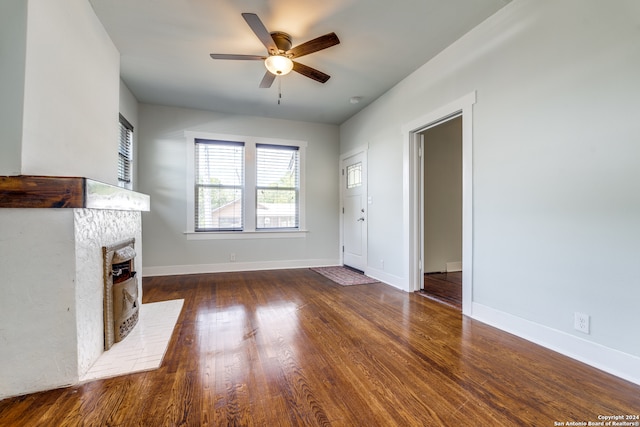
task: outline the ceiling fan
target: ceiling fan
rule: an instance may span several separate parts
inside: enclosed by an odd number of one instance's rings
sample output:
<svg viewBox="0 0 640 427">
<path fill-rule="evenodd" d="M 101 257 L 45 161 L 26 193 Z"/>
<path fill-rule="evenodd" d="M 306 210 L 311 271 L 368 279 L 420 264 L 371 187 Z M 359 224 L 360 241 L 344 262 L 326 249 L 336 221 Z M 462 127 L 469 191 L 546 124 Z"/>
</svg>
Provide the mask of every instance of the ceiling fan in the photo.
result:
<svg viewBox="0 0 640 427">
<path fill-rule="evenodd" d="M 268 56 L 232 54 L 210 54 L 211 58 L 215 59 L 238 60 L 263 60 L 267 70 L 260 84 L 259 88 L 270 88 L 276 76 L 286 75 L 292 70 L 321 83 L 325 83 L 331 76 L 318 70 L 292 60 L 341 43 L 336 34 L 332 32 L 301 44 L 292 48 L 292 40 L 289 34 L 282 32 L 269 32 L 256 14 L 250 13 L 241 13 L 244 19 L 255 34 L 267 49 Z"/>
</svg>

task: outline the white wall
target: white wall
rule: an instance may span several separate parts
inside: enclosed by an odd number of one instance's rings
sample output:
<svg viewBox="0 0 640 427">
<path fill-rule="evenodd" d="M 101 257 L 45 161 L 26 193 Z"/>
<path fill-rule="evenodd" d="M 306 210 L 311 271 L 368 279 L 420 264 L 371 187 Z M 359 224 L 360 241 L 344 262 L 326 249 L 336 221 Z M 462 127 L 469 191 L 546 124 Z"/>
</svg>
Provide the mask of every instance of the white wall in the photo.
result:
<svg viewBox="0 0 640 427">
<path fill-rule="evenodd" d="M 0 398 L 71 384 L 78 379 L 76 324 L 75 283 L 75 250 L 73 209 L 0 209 L 0 264 L 2 297 L 0 301 L 0 365 Z"/>
<path fill-rule="evenodd" d="M 253 117 L 230 115 L 205 111 L 141 104 L 139 108 L 139 190 L 151 196 L 151 211 L 143 214 L 144 230 L 144 273 L 148 275 L 296 267 L 339 263 L 338 240 L 338 126 Z M 186 193 L 186 144 L 185 131 L 193 131 L 244 136 L 253 136 L 307 141 L 306 158 L 306 221 L 308 232 L 306 237 L 279 239 L 218 240 L 188 240 L 185 235 L 187 218 Z M 230 263 L 230 253 L 236 253 L 236 262 Z"/>
<path fill-rule="evenodd" d="M 473 290 L 474 314 L 508 330 L 507 318 L 533 329 L 541 343 L 552 336 L 563 352 L 640 382 L 640 342 L 636 328 L 640 323 L 640 187 L 640 119 L 638 72 L 640 68 L 640 3 L 632 0 L 607 2 L 579 0 L 547 1 L 515 0 L 396 86 L 373 104 L 341 126 L 341 153 L 369 142 L 369 192 L 376 202 L 369 210 L 369 259 L 385 259 L 385 270 L 404 279 L 401 221 L 391 219 L 402 218 L 403 125 L 476 90 L 477 102 L 473 108 Z M 573 330 L 573 314 L 577 311 L 591 315 L 591 332 L 589 336 Z M 610 357 L 620 353 L 629 364 L 618 369 Z"/>
<path fill-rule="evenodd" d="M 81 176 L 112 184 L 117 184 L 118 110 L 119 86 L 119 54 L 87 0 L 29 0 L 27 36 L 21 173 L 26 175 Z"/>
<path fill-rule="evenodd" d="M 25 58 L 27 28 L 27 2 L 23 0 L 3 0 L 0 4 L 0 139 L 0 175 L 16 175 L 20 173 L 21 167 L 21 150 L 23 111 Z"/>
</svg>

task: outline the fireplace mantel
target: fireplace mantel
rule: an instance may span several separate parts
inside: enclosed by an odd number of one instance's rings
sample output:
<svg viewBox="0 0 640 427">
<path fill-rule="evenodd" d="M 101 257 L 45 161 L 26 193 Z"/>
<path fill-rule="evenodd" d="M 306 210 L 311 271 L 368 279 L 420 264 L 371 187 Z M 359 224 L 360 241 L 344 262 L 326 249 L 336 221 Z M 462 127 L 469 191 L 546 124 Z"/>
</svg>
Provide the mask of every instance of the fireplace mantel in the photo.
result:
<svg viewBox="0 0 640 427">
<path fill-rule="evenodd" d="M 0 208 L 82 208 L 131 211 L 150 211 L 150 199 L 147 195 L 82 177 L 35 176 L 31 175 L 20 175 L 16 176 L 0 176 Z"/>
</svg>

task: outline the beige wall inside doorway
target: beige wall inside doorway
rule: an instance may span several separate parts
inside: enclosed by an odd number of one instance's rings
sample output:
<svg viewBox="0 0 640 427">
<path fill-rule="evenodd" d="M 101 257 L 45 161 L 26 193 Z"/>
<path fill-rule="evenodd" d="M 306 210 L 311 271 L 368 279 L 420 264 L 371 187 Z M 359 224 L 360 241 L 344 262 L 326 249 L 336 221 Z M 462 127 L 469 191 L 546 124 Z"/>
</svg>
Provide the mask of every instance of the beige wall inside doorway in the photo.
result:
<svg viewBox="0 0 640 427">
<path fill-rule="evenodd" d="M 422 132 L 424 139 L 423 157 L 424 173 L 424 227 L 424 273 L 447 271 L 447 263 L 450 271 L 455 264 L 461 265 L 462 255 L 462 117 L 458 117 L 428 129 Z"/>
</svg>

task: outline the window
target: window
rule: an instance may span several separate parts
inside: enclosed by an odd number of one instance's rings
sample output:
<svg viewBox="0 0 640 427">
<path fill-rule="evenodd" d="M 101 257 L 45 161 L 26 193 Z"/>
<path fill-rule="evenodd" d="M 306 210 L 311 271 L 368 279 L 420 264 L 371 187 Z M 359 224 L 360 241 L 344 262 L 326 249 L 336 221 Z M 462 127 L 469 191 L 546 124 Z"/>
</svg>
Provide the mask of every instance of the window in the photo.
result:
<svg viewBox="0 0 640 427">
<path fill-rule="evenodd" d="M 347 189 L 350 189 L 358 187 L 362 185 L 362 163 L 358 162 L 347 167 L 347 177 L 346 181 Z"/>
<path fill-rule="evenodd" d="M 256 144 L 257 172 L 256 198 L 257 202 L 256 211 L 257 220 L 256 229 L 298 228 L 299 224 L 298 207 L 299 181 L 299 147 Z"/>
<path fill-rule="evenodd" d="M 195 146 L 195 231 L 236 231 L 243 230 L 244 154 L 244 143 L 236 142 L 196 139 Z"/>
<path fill-rule="evenodd" d="M 118 184 L 122 187 L 131 189 L 132 179 L 131 177 L 132 173 L 132 156 L 133 134 L 133 127 L 120 113 L 119 118 L 119 139 L 118 162 Z"/>
<path fill-rule="evenodd" d="M 210 134 L 199 132 L 186 132 L 188 148 L 187 169 L 187 238 L 192 239 L 232 239 L 262 237 L 300 237 L 304 235 L 304 163 L 306 142 L 241 136 Z"/>
</svg>

